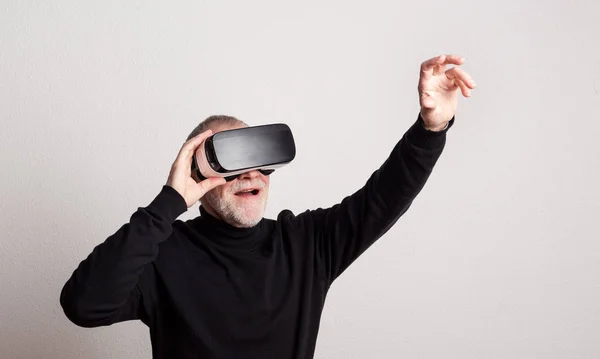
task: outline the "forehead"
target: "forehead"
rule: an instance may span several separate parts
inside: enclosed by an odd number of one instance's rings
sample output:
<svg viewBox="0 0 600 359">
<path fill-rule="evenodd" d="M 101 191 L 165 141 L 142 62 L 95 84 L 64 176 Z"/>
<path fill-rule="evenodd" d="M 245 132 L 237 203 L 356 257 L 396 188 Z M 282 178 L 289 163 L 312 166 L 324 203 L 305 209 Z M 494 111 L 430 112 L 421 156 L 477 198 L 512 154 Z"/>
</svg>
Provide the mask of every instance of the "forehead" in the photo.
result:
<svg viewBox="0 0 600 359">
<path fill-rule="evenodd" d="M 211 124 L 208 128 L 212 130 L 213 134 L 218 132 L 235 129 L 249 127 L 242 123 L 237 123 L 239 124 Z"/>
</svg>

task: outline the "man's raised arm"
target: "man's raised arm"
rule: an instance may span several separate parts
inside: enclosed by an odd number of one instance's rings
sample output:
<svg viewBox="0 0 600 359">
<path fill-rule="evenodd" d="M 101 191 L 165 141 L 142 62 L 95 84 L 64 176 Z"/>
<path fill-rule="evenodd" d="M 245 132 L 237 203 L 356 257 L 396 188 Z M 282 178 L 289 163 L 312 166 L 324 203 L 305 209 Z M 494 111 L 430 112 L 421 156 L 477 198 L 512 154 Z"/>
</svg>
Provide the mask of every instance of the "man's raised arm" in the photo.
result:
<svg viewBox="0 0 600 359">
<path fill-rule="evenodd" d="M 421 63 L 421 74 L 418 86 L 421 110 L 417 119 L 400 140 L 382 166 L 374 172 L 363 187 L 355 193 L 330 208 L 308 211 L 297 216 L 314 236 L 317 259 L 324 267 L 324 271 L 329 283 L 333 282 L 352 262 L 389 229 L 410 206 L 427 181 L 446 143 L 446 132 L 453 126 L 459 88 L 465 97 L 469 97 L 472 89 L 475 85 L 470 76 L 458 66 L 446 70 L 448 64 L 461 65 L 465 59 L 451 55 L 443 55 Z"/>
</svg>

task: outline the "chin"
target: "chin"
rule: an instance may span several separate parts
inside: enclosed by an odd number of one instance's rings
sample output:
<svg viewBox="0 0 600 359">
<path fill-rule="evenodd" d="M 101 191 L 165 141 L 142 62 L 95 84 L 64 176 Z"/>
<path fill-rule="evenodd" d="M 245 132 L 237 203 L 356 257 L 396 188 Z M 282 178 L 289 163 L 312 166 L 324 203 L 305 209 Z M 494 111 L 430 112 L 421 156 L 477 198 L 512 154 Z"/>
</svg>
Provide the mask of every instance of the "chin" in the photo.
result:
<svg viewBox="0 0 600 359">
<path fill-rule="evenodd" d="M 226 222 L 235 227 L 242 228 L 250 228 L 256 226 L 263 218 L 266 205 L 266 201 L 262 200 L 256 201 L 253 203 L 242 203 L 235 201 L 228 201 L 225 205 L 221 207 L 220 215 Z"/>
<path fill-rule="evenodd" d="M 236 208 L 233 214 L 229 219 L 232 220 L 230 224 L 236 227 L 244 228 L 248 228 L 253 227 L 259 223 L 262 219 L 264 215 L 264 208 Z"/>
<path fill-rule="evenodd" d="M 236 196 L 219 196 L 210 192 L 206 194 L 204 199 L 223 221 L 234 227 L 241 228 L 250 228 L 256 226 L 263 218 L 266 207 L 267 196 L 251 198 L 240 198 Z"/>
<path fill-rule="evenodd" d="M 248 220 L 241 222 L 235 221 L 237 222 L 230 222 L 229 224 L 237 228 L 251 228 L 259 224 L 262 217 L 261 219 L 255 220 Z"/>
<path fill-rule="evenodd" d="M 238 228 L 250 228 L 256 226 L 263 218 L 262 214 L 256 215 L 250 215 L 239 213 L 232 213 L 228 216 L 224 217 L 224 220 L 231 225 Z"/>
</svg>

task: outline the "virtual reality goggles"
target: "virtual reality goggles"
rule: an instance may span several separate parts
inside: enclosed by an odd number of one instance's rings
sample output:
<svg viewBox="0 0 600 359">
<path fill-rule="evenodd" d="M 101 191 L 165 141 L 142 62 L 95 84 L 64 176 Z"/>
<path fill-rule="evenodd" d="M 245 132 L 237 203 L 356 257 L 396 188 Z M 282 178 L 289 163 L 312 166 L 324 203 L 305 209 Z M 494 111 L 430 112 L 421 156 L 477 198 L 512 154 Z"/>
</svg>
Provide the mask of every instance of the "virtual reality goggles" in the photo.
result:
<svg viewBox="0 0 600 359">
<path fill-rule="evenodd" d="M 195 151 L 192 161 L 192 170 L 200 180 L 212 177 L 224 177 L 228 182 L 234 179 L 240 174 L 254 170 L 258 170 L 264 175 L 270 175 L 274 170 L 291 162 L 295 157 L 296 151 L 294 139 L 290 128 L 284 124 L 270 124 L 223 131 L 214 134 L 206 139 Z"/>
</svg>

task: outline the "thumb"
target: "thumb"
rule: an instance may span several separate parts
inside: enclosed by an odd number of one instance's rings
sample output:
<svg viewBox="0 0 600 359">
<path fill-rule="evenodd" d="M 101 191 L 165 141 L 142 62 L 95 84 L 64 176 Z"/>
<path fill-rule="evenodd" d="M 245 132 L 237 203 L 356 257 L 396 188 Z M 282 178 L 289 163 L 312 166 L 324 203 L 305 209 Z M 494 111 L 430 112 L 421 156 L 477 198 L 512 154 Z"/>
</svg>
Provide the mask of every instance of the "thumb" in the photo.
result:
<svg viewBox="0 0 600 359">
<path fill-rule="evenodd" d="M 226 183 L 225 179 L 221 177 L 212 177 L 202 181 L 197 184 L 199 187 L 203 195 L 215 188 Z"/>
<path fill-rule="evenodd" d="M 421 101 L 422 107 L 426 108 L 427 109 L 435 109 L 437 104 L 436 103 L 436 102 L 432 97 L 428 96 L 423 96 Z"/>
</svg>

